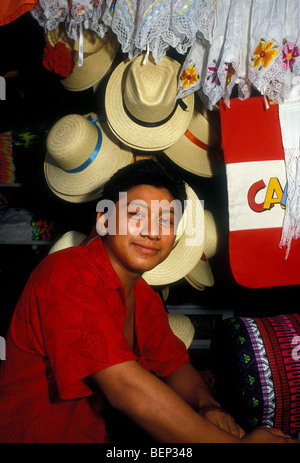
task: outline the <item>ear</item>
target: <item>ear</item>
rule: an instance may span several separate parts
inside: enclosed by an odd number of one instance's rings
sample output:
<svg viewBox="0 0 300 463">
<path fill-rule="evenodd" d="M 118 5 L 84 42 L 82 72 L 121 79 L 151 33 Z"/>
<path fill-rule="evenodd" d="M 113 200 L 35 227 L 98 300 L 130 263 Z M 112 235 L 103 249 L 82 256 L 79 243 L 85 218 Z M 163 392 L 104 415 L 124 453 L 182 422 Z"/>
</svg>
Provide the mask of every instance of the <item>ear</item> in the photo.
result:
<svg viewBox="0 0 300 463">
<path fill-rule="evenodd" d="M 103 212 L 98 212 L 97 215 L 96 225 L 96 229 L 97 233 L 101 236 L 105 236 L 107 234 L 108 230 L 107 217 L 105 213 Z"/>
</svg>

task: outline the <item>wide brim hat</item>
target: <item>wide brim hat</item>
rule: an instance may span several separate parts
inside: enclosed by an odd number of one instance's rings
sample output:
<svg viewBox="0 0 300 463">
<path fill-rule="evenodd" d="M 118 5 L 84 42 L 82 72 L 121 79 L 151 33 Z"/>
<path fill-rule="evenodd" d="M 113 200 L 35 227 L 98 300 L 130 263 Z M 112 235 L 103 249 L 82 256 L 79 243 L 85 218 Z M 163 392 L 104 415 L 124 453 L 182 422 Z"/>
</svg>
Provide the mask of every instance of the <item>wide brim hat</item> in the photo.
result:
<svg viewBox="0 0 300 463">
<path fill-rule="evenodd" d="M 172 250 L 166 259 L 150 271 L 144 272 L 143 278 L 149 285 L 158 286 L 166 285 L 184 278 L 197 264 L 201 258 L 204 250 L 204 213 L 203 204 L 190 186 L 186 184 L 187 199 L 186 206 L 178 227 L 178 233 L 179 237 L 175 242 Z"/>
<path fill-rule="evenodd" d="M 145 60 L 145 55 L 141 54 L 133 60 L 128 59 L 120 63 L 113 71 L 108 81 L 105 96 L 105 106 L 108 122 L 111 129 L 122 142 L 131 147 L 143 151 L 160 151 L 174 144 L 187 129 L 192 118 L 194 106 L 194 95 L 191 94 L 182 100 L 176 100 L 178 76 L 180 72 L 180 64 L 175 60 L 165 55 L 160 62 L 156 64 L 151 55 Z"/>
<path fill-rule="evenodd" d="M 92 113 L 87 115 L 70 114 L 57 121 L 49 131 L 46 142 L 47 152 L 44 164 L 44 172 L 47 183 L 52 192 L 59 197 L 67 201 L 77 203 L 91 201 L 99 197 L 106 182 L 117 170 L 132 162 L 133 156 L 129 148 L 123 145 L 112 133 L 104 119 L 98 119 L 96 114 Z"/>
<path fill-rule="evenodd" d="M 168 314 L 169 324 L 173 332 L 185 345 L 188 350 L 194 338 L 195 333 L 195 329 L 190 319 L 186 315 L 180 314 L 173 314 Z"/>
<path fill-rule="evenodd" d="M 205 228 L 204 233 L 204 249 L 201 258 L 197 264 L 185 277 L 185 278 L 195 289 L 202 290 L 206 287 L 210 287 L 214 285 L 214 278 L 212 270 L 209 261 L 209 259 L 215 255 L 217 251 L 218 243 L 218 234 L 216 224 L 213 215 L 210 211 L 206 210 L 204 212 L 204 224 Z"/>
<path fill-rule="evenodd" d="M 182 168 L 196 175 L 206 177 L 211 177 L 218 171 L 218 157 L 217 153 L 220 143 L 220 137 L 213 124 L 213 118 L 208 115 L 203 109 L 200 101 L 196 98 L 192 119 L 187 129 L 177 142 L 163 150 L 166 155 L 175 163 Z"/>
<path fill-rule="evenodd" d="M 75 246 L 79 246 L 82 241 L 86 238 L 86 235 L 80 232 L 73 230 L 71 230 L 62 235 L 52 246 L 50 249 L 48 254 L 52 254 L 53 253 L 61 250 L 67 248 Z"/>
<path fill-rule="evenodd" d="M 99 37 L 94 31 L 87 29 L 83 29 L 83 61 L 82 66 L 78 65 L 78 57 L 80 48 L 79 43 L 80 39 L 75 41 L 68 36 L 63 25 L 61 23 L 56 29 L 46 32 L 45 37 L 46 42 L 53 46 L 60 42 L 65 44 L 67 48 L 75 57 L 75 65 L 70 75 L 60 80 L 62 84 L 68 91 L 82 91 L 99 84 L 108 72 L 115 58 L 119 45 L 119 41 L 110 29 L 103 38 Z"/>
</svg>

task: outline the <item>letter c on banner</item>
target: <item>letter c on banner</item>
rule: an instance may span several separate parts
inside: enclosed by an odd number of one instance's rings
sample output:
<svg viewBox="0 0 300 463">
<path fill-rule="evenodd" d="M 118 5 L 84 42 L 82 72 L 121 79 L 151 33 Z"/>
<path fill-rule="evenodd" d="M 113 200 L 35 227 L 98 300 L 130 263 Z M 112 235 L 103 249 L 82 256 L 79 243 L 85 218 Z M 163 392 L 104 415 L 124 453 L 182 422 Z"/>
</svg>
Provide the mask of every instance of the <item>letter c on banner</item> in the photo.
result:
<svg viewBox="0 0 300 463">
<path fill-rule="evenodd" d="M 266 187 L 266 186 L 263 180 L 259 180 L 261 181 L 256 182 L 249 188 L 248 195 L 248 203 L 251 209 L 256 212 L 263 212 L 264 210 L 264 202 L 258 204 L 255 200 L 256 194 L 262 189 Z"/>
</svg>

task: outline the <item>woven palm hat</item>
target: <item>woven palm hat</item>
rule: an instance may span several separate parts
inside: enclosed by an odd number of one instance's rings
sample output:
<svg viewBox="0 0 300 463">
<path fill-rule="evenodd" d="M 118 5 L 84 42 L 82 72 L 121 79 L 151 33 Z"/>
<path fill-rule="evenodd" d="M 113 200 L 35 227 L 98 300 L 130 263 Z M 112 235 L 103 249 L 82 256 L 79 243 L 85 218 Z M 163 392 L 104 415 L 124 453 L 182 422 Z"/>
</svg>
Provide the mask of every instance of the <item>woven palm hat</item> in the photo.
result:
<svg viewBox="0 0 300 463">
<path fill-rule="evenodd" d="M 168 314 L 169 324 L 174 334 L 183 341 L 187 349 L 189 348 L 193 340 L 195 333 L 195 329 L 190 319 L 186 315 L 180 314 Z"/>
<path fill-rule="evenodd" d="M 96 114 L 92 113 L 87 115 L 70 114 L 57 121 L 49 131 L 46 142 L 47 153 L 45 158 L 44 167 L 45 178 L 52 192 L 64 200 L 77 203 L 89 201 L 98 198 L 105 183 L 115 171 L 131 162 L 133 156 L 130 150 L 122 144 L 111 132 L 106 122 L 97 118 Z"/>
<path fill-rule="evenodd" d="M 205 228 L 204 233 L 204 249 L 201 258 L 197 264 L 184 278 L 195 288 L 202 291 L 205 287 L 210 287 L 214 285 L 214 277 L 209 263 L 209 259 L 215 255 L 217 251 L 218 243 L 218 234 L 215 220 L 211 212 L 205 209 L 204 214 L 204 224 Z"/>
<path fill-rule="evenodd" d="M 119 46 L 119 42 L 111 30 L 108 31 L 103 38 L 99 37 L 94 31 L 87 29 L 83 29 L 83 62 L 81 66 L 78 65 L 78 60 L 80 45 L 79 46 L 80 39 L 75 41 L 68 36 L 62 23 L 56 29 L 46 32 L 45 37 L 46 42 L 53 46 L 60 42 L 64 43 L 75 58 L 75 65 L 70 76 L 66 77 L 61 80 L 62 85 L 68 90 L 73 91 L 83 91 L 98 84 L 108 72 L 115 58 Z"/>
<path fill-rule="evenodd" d="M 186 206 L 179 224 L 179 238 L 175 242 L 172 250 L 166 259 L 151 270 L 144 273 L 143 278 L 149 285 L 158 286 L 166 285 L 181 279 L 191 271 L 197 264 L 201 258 L 204 248 L 204 212 L 203 205 L 196 194 L 190 186 L 186 184 L 187 199 Z"/>
<path fill-rule="evenodd" d="M 206 177 L 211 177 L 216 173 L 217 163 L 216 149 L 220 142 L 220 138 L 212 122 L 212 118 L 208 114 L 203 111 L 200 101 L 196 98 L 192 119 L 185 133 L 180 137 L 178 141 L 168 148 L 164 149 L 165 154 L 174 162 L 182 168 L 196 175 Z"/>
<path fill-rule="evenodd" d="M 86 235 L 80 232 L 73 230 L 67 232 L 63 235 L 54 243 L 50 249 L 48 254 L 51 254 L 57 251 L 67 248 L 75 246 L 79 246 L 82 241 L 86 238 Z"/>
<path fill-rule="evenodd" d="M 105 96 L 105 106 L 108 122 L 112 130 L 119 139 L 130 147 L 143 151 L 157 151 L 162 150 L 175 143 L 186 130 L 192 118 L 194 105 L 194 97 L 193 93 L 182 100 L 176 101 L 178 75 L 180 71 L 180 63 L 165 55 L 157 65 L 150 54 L 145 63 L 145 56 L 142 54 L 132 60 L 126 60 L 119 64 L 112 73 L 108 81 Z"/>
</svg>

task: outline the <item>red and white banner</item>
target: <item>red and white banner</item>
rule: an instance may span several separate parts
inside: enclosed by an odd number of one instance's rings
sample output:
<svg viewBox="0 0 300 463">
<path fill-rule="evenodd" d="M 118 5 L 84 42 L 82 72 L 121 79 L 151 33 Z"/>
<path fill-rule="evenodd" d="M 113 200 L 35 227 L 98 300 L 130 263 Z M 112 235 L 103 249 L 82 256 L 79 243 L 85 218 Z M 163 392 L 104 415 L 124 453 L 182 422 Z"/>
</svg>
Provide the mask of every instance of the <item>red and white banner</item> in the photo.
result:
<svg viewBox="0 0 300 463">
<path fill-rule="evenodd" d="M 288 258 L 285 259 L 286 249 L 279 246 L 285 209 L 286 181 L 286 176 L 283 145 L 277 105 L 271 105 L 266 109 L 264 98 L 260 97 L 254 97 L 246 100 L 232 99 L 229 108 L 220 101 L 220 107 L 222 134 L 222 145 L 226 167 L 228 194 L 229 226 L 229 253 L 231 270 L 236 281 L 243 286 L 254 288 L 300 284 L 300 240 L 293 241 Z"/>
</svg>

